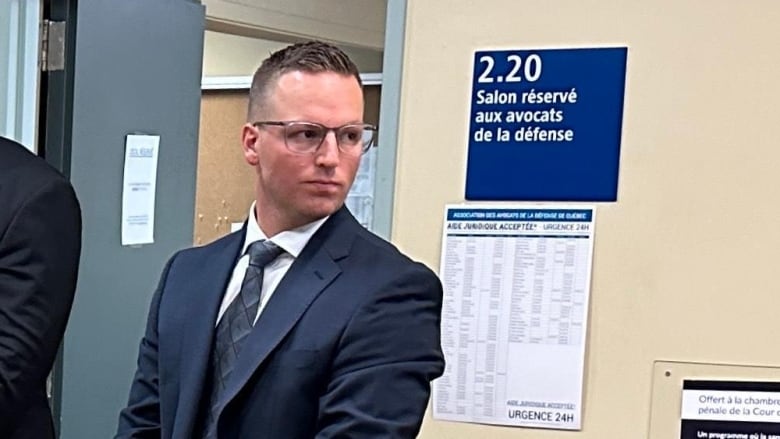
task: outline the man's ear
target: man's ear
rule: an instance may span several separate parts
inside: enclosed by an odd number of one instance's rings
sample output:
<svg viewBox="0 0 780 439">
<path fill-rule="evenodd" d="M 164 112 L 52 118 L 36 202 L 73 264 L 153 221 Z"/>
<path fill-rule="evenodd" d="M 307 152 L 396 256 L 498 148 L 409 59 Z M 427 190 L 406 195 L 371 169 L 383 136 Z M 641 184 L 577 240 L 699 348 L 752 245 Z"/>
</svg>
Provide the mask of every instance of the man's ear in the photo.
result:
<svg viewBox="0 0 780 439">
<path fill-rule="evenodd" d="M 260 134 L 258 129 L 251 124 L 247 123 L 242 127 L 242 147 L 244 156 L 246 161 L 249 165 L 256 166 L 259 162 L 259 158 L 256 149 L 260 139 Z"/>
</svg>

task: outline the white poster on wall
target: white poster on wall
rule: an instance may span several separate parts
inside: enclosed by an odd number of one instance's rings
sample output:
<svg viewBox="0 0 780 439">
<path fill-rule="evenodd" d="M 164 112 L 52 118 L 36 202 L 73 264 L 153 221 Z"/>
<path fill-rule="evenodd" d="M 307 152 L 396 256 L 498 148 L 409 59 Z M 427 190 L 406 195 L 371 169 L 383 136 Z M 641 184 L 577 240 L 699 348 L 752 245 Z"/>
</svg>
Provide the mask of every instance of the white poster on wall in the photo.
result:
<svg viewBox="0 0 780 439">
<path fill-rule="evenodd" d="M 160 137 L 155 135 L 127 135 L 126 142 L 123 181 L 121 242 L 123 246 L 149 244 L 154 242 L 154 230 L 156 183 Z"/>
<path fill-rule="evenodd" d="M 581 428 L 582 394 L 588 302 L 590 286 L 595 208 L 579 206 L 528 206 L 508 205 L 494 206 L 455 205 L 446 207 L 440 272 L 444 288 L 444 301 L 442 315 L 442 343 L 446 360 L 445 374 L 433 383 L 433 417 L 444 420 L 503 425 L 577 430 Z"/>
<path fill-rule="evenodd" d="M 374 196 L 376 176 L 376 148 L 372 148 L 362 156 L 360 165 L 354 181 L 345 201 L 347 207 L 359 223 L 365 227 L 370 229 L 373 223 L 374 203 Z"/>
</svg>

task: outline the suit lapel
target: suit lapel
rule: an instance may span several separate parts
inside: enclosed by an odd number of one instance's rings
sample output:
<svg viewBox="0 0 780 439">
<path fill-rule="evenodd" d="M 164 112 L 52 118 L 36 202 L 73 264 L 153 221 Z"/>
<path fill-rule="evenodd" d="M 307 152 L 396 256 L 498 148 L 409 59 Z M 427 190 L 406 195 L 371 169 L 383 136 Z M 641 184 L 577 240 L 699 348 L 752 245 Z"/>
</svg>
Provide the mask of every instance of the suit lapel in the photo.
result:
<svg viewBox="0 0 780 439">
<path fill-rule="evenodd" d="M 193 269 L 188 284 L 188 300 L 183 311 L 187 317 L 182 333 L 182 345 L 180 357 L 180 390 L 174 431 L 178 430 L 182 432 L 181 437 L 193 437 L 192 427 L 197 424 L 196 419 L 204 389 L 205 378 L 208 371 L 216 320 L 221 301 L 239 254 L 245 233 L 230 234 L 221 241 L 217 242 L 214 249 L 203 254 Z"/>
<path fill-rule="evenodd" d="M 315 298 L 342 272 L 336 261 L 346 256 L 355 232 L 349 233 L 350 220 L 355 226 L 360 227 L 344 207 L 331 217 L 311 239 L 279 284 L 250 334 L 245 342 L 225 391 L 222 406 L 235 397 L 251 376 L 295 325 Z"/>
</svg>

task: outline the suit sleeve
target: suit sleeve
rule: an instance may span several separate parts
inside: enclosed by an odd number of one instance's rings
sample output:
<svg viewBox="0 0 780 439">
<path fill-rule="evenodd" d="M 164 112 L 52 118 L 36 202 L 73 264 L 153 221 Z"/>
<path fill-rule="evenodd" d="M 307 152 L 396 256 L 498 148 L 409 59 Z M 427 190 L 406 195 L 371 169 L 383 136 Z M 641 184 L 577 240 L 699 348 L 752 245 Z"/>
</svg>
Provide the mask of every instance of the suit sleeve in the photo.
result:
<svg viewBox="0 0 780 439">
<path fill-rule="evenodd" d="M 161 435 L 159 389 L 158 350 L 158 313 L 161 299 L 168 274 L 175 258 L 175 255 L 167 263 L 151 302 L 145 333 L 140 343 L 136 372 L 131 387 L 127 406 L 119 414 L 118 430 L 115 438 L 119 439 L 142 438 L 154 438 L 159 439 Z"/>
<path fill-rule="evenodd" d="M 430 270 L 419 264 L 411 264 L 380 291 L 372 296 L 354 315 L 343 334 L 333 365 L 333 373 L 325 394 L 320 400 L 317 439 L 348 437 L 352 439 L 414 438 L 418 433 L 430 395 L 430 381 L 440 376 L 443 372 L 444 362 L 440 344 L 440 321 L 442 302 L 442 288 L 438 279 Z"/>
<path fill-rule="evenodd" d="M 73 301 L 81 246 L 81 216 L 79 204 L 71 186 L 67 181 L 58 178 L 48 183 L 26 200 L 12 217 L 6 230 L 0 233 L 0 438 L 13 428 L 13 423 L 27 408 L 32 394 L 37 398 L 44 389 L 45 381 L 51 368 L 62 338 Z"/>
</svg>

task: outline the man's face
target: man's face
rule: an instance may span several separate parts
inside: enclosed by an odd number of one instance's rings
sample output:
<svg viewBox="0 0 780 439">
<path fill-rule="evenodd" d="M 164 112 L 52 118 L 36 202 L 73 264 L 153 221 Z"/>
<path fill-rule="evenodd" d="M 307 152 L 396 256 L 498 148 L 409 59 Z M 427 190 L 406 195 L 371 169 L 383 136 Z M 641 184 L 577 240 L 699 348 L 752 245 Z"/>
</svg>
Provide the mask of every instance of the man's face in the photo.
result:
<svg viewBox="0 0 780 439">
<path fill-rule="evenodd" d="M 317 220 L 333 213 L 342 206 L 356 174 L 361 157 L 340 153 L 334 132 L 328 132 L 319 148 L 312 154 L 301 154 L 290 151 L 285 145 L 283 127 L 277 126 L 254 127 L 250 123 L 243 127 L 243 144 L 246 161 L 255 167 L 258 176 L 256 189 L 258 222 L 265 233 L 272 235 Z M 330 72 L 308 73 L 293 71 L 282 75 L 270 91 L 264 115 L 254 115 L 265 121 L 298 121 L 315 122 L 332 128 L 363 121 L 363 93 L 355 77 Z"/>
</svg>

